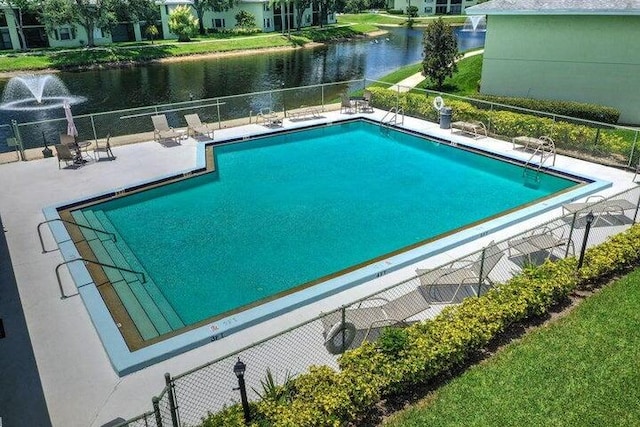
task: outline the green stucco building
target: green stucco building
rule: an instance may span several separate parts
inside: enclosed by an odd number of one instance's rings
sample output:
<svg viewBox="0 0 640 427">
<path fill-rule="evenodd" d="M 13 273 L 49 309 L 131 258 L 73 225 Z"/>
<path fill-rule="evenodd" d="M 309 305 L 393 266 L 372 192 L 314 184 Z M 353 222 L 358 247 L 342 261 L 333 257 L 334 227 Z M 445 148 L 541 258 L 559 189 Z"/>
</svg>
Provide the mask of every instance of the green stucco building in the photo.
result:
<svg viewBox="0 0 640 427">
<path fill-rule="evenodd" d="M 559 100 L 569 100 L 607 105 L 620 109 L 620 123 L 640 124 L 640 0 L 493 0 L 466 9 L 467 15 L 487 15 L 487 30 L 481 82 L 481 92 L 487 94 Z"/>
</svg>

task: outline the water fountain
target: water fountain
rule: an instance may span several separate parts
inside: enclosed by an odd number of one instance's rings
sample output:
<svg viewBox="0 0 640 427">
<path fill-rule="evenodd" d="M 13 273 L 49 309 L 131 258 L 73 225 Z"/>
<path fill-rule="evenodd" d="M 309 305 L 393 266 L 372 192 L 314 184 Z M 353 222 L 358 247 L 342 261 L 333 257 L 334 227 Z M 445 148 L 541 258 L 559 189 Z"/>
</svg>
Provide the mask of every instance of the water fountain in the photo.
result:
<svg viewBox="0 0 640 427">
<path fill-rule="evenodd" d="M 71 95 L 62 81 L 55 75 L 48 74 L 46 75 L 31 75 L 17 76 L 10 79 L 5 88 L 0 109 L 18 111 L 28 111 L 52 109 L 57 108 L 61 109 L 66 101 L 70 104 L 77 104 L 86 101 L 87 98 Z"/>
<path fill-rule="evenodd" d="M 468 31 L 472 32 L 481 31 L 486 31 L 486 17 L 483 15 L 471 15 L 466 18 L 462 31 Z"/>
</svg>

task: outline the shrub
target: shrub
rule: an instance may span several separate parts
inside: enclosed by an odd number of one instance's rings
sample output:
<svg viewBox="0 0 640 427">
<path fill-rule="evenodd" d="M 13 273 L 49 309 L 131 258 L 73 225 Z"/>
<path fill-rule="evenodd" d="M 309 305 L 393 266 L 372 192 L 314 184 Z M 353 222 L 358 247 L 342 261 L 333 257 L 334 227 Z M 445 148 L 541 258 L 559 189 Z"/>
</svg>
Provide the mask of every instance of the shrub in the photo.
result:
<svg viewBox="0 0 640 427">
<path fill-rule="evenodd" d="M 495 103 L 509 105 L 537 111 L 543 111 L 559 115 L 606 123 L 614 124 L 618 122 L 620 113 L 616 108 L 601 105 L 568 101 L 546 100 L 541 100 L 526 98 L 510 97 L 487 95 L 477 94 L 476 98 Z"/>
<path fill-rule="evenodd" d="M 598 156 L 616 155 L 626 157 L 630 155 L 633 144 L 633 140 L 627 140 L 619 134 L 584 125 L 555 120 L 548 117 L 540 117 L 530 114 L 501 110 L 488 110 L 483 102 L 475 105 L 469 102 L 451 98 L 446 100 L 446 105 L 453 109 L 452 121 L 468 121 L 479 120 L 487 125 L 491 133 L 509 139 L 517 136 L 526 135 L 532 136 L 547 135 L 551 137 L 559 149 L 576 150 Z M 431 104 L 433 99 L 424 94 L 408 93 L 399 93 L 378 87 L 372 87 L 373 103 L 375 107 L 388 110 L 397 104 L 408 115 L 425 119 L 434 122 L 438 122 L 438 114 Z"/>
<path fill-rule="evenodd" d="M 389 9 L 388 8 L 387 13 L 394 15 L 403 15 L 404 13 L 404 11 L 403 10 Z"/>
</svg>

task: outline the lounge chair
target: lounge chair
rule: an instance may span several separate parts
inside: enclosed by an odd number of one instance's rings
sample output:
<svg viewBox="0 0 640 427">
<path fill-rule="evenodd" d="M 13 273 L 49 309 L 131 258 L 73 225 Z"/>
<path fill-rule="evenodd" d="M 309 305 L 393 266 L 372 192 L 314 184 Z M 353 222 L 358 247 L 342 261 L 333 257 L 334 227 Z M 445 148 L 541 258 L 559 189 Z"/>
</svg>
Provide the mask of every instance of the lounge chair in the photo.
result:
<svg viewBox="0 0 640 427">
<path fill-rule="evenodd" d="M 508 246 L 508 253 L 510 258 L 519 255 L 526 256 L 531 263 L 533 254 L 547 252 L 545 259 L 549 259 L 553 254 L 554 250 L 565 247 L 565 251 L 571 251 L 571 255 L 575 255 L 575 246 L 572 240 L 564 237 L 565 228 L 551 229 L 547 225 L 526 235 L 511 239 L 507 242 Z M 563 258 L 566 252 L 561 254 Z"/>
<path fill-rule="evenodd" d="M 169 126 L 167 120 L 166 115 L 162 114 L 151 116 L 154 127 L 154 141 L 160 142 L 163 140 L 173 140 L 176 144 L 180 143 L 181 134 Z"/>
<path fill-rule="evenodd" d="M 99 141 L 96 141 L 96 146 L 93 150 L 95 160 L 98 161 L 100 158 L 100 153 L 104 153 L 109 160 L 113 160 L 116 159 L 111 150 L 110 141 L 110 134 L 108 134 L 104 143 L 100 143 Z"/>
<path fill-rule="evenodd" d="M 346 95 L 348 94 L 342 94 L 341 97 L 341 108 L 340 112 L 343 113 L 349 113 L 351 114 L 356 112 L 356 106 L 354 102 Z"/>
<path fill-rule="evenodd" d="M 198 113 L 188 114 L 184 116 L 188 126 L 187 129 L 187 135 L 192 136 L 202 135 L 213 139 L 214 135 L 214 129 L 208 124 L 203 124 L 200 119 Z"/>
<path fill-rule="evenodd" d="M 636 210 L 638 206 L 625 199 L 607 199 L 603 196 L 599 195 L 588 196 L 585 202 L 575 202 L 563 205 L 563 214 L 573 214 L 586 215 L 590 210 L 597 217 L 593 223 L 594 226 L 603 215 L 609 215 L 618 214 L 621 216 L 625 216 L 625 211 L 630 210 Z"/>
<path fill-rule="evenodd" d="M 492 241 L 475 260 L 456 261 L 447 267 L 430 270 L 418 269 L 416 270 L 428 301 L 433 304 L 449 304 L 458 303 L 468 296 L 478 296 L 482 291 L 482 285 L 492 286 L 492 282 L 489 275 L 505 253 Z"/>
<path fill-rule="evenodd" d="M 282 125 L 282 121 L 278 114 L 274 112 L 271 108 L 263 108 L 257 115 L 257 121 L 262 123 L 264 126 L 271 127 L 277 127 Z"/>
<path fill-rule="evenodd" d="M 408 325 L 408 319 L 428 309 L 430 305 L 423 294 L 423 290 L 419 287 L 395 299 L 390 299 L 379 297 L 374 297 L 360 302 L 356 307 L 345 309 L 344 322 L 342 320 L 342 311 L 340 310 L 330 313 L 322 318 L 324 329 L 323 335 L 325 340 L 324 345 L 331 354 L 340 354 L 350 347 L 357 335 L 359 344 L 363 342 L 371 335 L 373 330 L 387 326 L 400 325 Z"/>
<path fill-rule="evenodd" d="M 487 129 L 483 122 L 477 121 L 472 121 L 468 122 L 464 121 L 458 121 L 451 123 L 451 131 L 453 134 L 454 128 L 464 133 L 471 135 L 476 139 L 482 136 L 487 137 L 488 135 Z"/>
<path fill-rule="evenodd" d="M 68 166 L 70 162 L 73 164 L 83 164 L 78 162 L 78 158 L 76 153 L 72 152 L 68 145 L 64 144 L 55 144 L 56 155 L 58 160 L 59 170 L 61 167 L 61 162 L 65 162 L 65 166 Z"/>
</svg>

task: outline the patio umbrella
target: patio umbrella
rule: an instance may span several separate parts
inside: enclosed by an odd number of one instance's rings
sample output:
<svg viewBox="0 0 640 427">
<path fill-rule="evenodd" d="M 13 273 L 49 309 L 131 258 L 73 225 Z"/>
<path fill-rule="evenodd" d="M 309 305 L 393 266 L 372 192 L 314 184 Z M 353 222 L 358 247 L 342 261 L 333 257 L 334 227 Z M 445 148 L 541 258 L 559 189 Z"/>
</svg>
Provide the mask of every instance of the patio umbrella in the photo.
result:
<svg viewBox="0 0 640 427">
<path fill-rule="evenodd" d="M 65 116 L 67 120 L 67 134 L 74 137 L 78 135 L 78 132 L 76 127 L 74 121 L 69 102 L 66 99 L 63 104 L 63 107 L 65 112 Z"/>
</svg>

